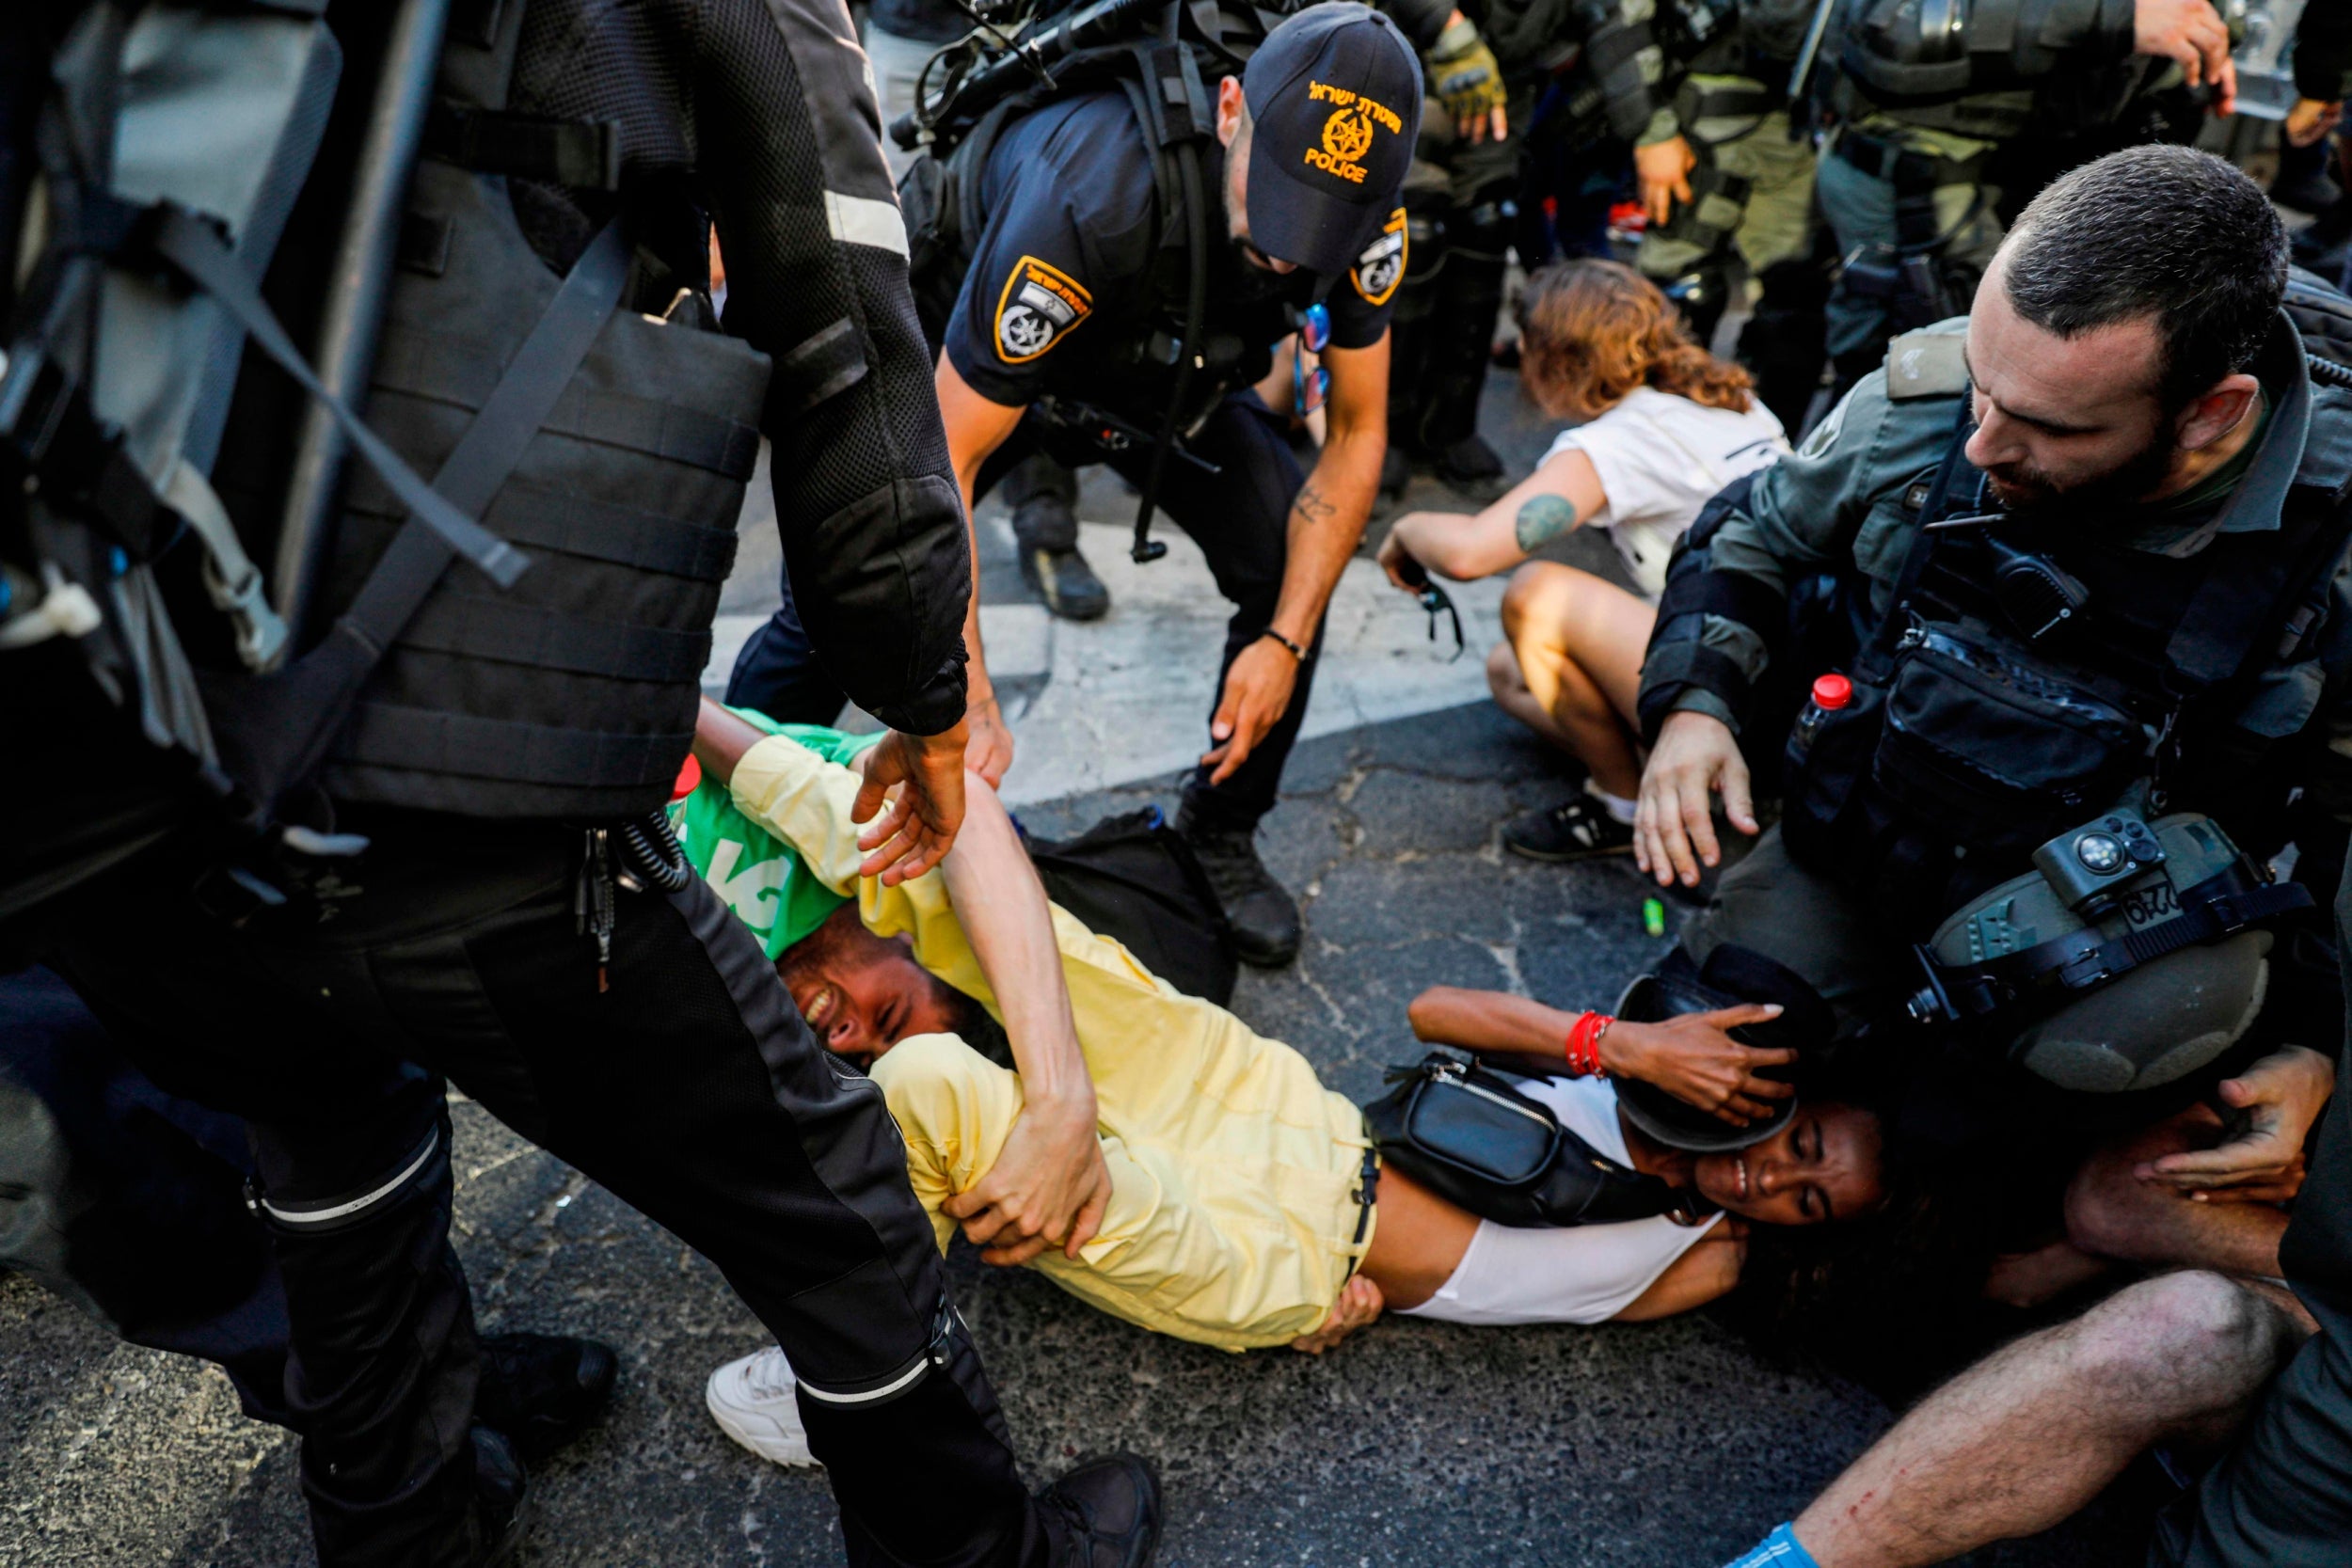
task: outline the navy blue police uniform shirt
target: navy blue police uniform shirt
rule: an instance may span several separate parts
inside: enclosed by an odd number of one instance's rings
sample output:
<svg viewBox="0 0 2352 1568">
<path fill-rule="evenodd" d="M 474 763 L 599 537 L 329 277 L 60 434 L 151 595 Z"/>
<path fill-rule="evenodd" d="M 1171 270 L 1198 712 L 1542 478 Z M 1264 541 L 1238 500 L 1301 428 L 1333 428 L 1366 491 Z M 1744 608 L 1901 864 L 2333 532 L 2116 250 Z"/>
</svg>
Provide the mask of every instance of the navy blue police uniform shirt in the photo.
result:
<svg viewBox="0 0 2352 1568">
<path fill-rule="evenodd" d="M 983 169 L 979 198 L 984 230 L 945 334 L 946 353 L 965 382 L 989 402 L 1019 407 L 1050 394 L 1156 411 L 1156 398 L 1131 398 L 1138 368 L 1125 356 L 1136 316 L 1152 309 L 1155 188 L 1150 152 L 1124 93 L 1083 95 L 1029 114 L 1004 131 Z M 1404 214 L 1400 205 L 1366 248 L 1363 260 L 1327 292 L 1332 345 L 1344 349 L 1369 348 L 1385 332 L 1405 263 Z M 1312 295 L 1308 278 L 1279 279 L 1243 261 L 1226 232 L 1222 150 L 1212 144 L 1202 162 L 1204 195 L 1212 205 L 1210 326 L 1238 293 L 1279 290 L 1303 303 Z M 1174 253 L 1182 256 L 1181 218 L 1172 218 Z"/>
</svg>

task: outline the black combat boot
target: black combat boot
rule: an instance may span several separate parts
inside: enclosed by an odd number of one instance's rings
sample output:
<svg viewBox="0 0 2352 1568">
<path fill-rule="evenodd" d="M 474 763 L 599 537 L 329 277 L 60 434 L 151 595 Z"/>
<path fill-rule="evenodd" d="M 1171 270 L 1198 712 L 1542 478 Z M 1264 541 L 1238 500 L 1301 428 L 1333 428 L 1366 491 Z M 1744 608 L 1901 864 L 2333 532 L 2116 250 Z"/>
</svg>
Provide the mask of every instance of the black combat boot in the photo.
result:
<svg viewBox="0 0 2352 1568">
<path fill-rule="evenodd" d="M 1145 1461 L 1129 1453 L 1080 1464 L 1038 1495 L 1052 1568 L 1146 1568 L 1153 1556 L 1161 1526 L 1161 1502 L 1157 1480 Z"/>
<path fill-rule="evenodd" d="M 475 1463 L 474 1552 L 468 1568 L 501 1568 L 512 1560 L 530 1524 L 534 1503 L 523 1465 L 505 1438 L 490 1428 L 476 1423 L 470 1433 Z"/>
<path fill-rule="evenodd" d="M 1057 549 L 1024 546 L 1019 553 L 1019 565 L 1023 580 L 1039 594 L 1052 614 L 1071 621 L 1090 621 L 1104 616 L 1110 606 L 1109 592 L 1076 547 Z"/>
<path fill-rule="evenodd" d="M 1301 942 L 1300 919 L 1295 902 L 1263 865 L 1254 846 L 1254 827 L 1232 829 L 1212 827 L 1199 819 L 1188 802 L 1179 813 L 1176 829 L 1193 849 L 1216 893 L 1231 927 L 1236 956 L 1247 963 L 1264 968 L 1283 967 L 1295 959 Z"/>
<path fill-rule="evenodd" d="M 1041 451 L 1025 458 L 1007 474 L 1001 489 L 1011 509 L 1019 568 L 1025 583 L 1041 596 L 1053 615 L 1074 621 L 1100 619 L 1109 610 L 1109 593 L 1078 550 L 1077 474 Z"/>
<path fill-rule="evenodd" d="M 562 1449 L 603 1416 L 610 1403 L 618 1364 L 611 1347 L 594 1340 L 528 1334 L 484 1336 L 480 1347 L 482 1360 L 474 1420 L 502 1435 L 524 1461 L 534 1464 Z"/>
</svg>

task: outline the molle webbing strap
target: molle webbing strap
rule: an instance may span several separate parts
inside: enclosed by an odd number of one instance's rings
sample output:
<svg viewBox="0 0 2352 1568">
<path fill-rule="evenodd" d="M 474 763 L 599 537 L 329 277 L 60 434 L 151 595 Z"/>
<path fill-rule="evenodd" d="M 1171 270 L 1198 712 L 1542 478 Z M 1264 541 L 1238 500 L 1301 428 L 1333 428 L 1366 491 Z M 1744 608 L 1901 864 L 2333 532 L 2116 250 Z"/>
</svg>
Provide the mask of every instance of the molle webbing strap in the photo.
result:
<svg viewBox="0 0 2352 1568">
<path fill-rule="evenodd" d="M 488 780 L 531 783 L 551 778 L 593 779 L 621 788 L 674 780 L 680 756 L 691 740 L 691 727 L 675 734 L 611 734 L 370 703 L 336 754 L 352 762 Z"/>
<path fill-rule="evenodd" d="M 482 517 L 501 537 L 517 544 L 539 546 L 571 556 L 703 581 L 723 581 L 738 552 L 736 532 L 570 493 L 539 489 L 517 477 L 503 486 Z M 352 512 L 381 518 L 388 514 L 369 503 L 354 502 Z"/>
<path fill-rule="evenodd" d="M 612 389 L 575 385 L 565 388 L 536 428 L 551 436 L 622 446 L 742 482 L 755 467 L 759 434 L 756 428 L 671 402 Z M 483 407 L 507 373 L 485 345 L 406 330 L 388 331 L 378 355 L 374 395 L 395 394 Z"/>
<path fill-rule="evenodd" d="M 619 122 L 571 120 L 497 110 L 469 108 L 444 103 L 436 105 L 428 115 L 423 145 L 425 154 L 479 173 L 546 182 L 580 190 L 616 191 L 620 188 L 622 144 Z"/>
<path fill-rule="evenodd" d="M 399 634 L 400 646 L 628 680 L 667 683 L 694 680 L 707 662 L 712 639 L 707 631 L 579 620 L 568 612 L 492 596 L 451 592 L 434 596 Z"/>
</svg>

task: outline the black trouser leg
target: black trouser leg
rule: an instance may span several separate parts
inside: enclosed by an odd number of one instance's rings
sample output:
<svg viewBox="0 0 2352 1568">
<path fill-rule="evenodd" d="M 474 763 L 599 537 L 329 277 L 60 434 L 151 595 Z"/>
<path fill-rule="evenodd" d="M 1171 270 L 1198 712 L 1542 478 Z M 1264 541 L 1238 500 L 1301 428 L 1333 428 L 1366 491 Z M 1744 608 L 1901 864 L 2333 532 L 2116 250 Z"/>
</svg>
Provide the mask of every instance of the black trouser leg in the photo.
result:
<svg viewBox="0 0 2352 1568">
<path fill-rule="evenodd" d="M 1417 403 L 1416 445 L 1438 453 L 1477 433 L 1477 420 L 1498 318 L 1503 301 L 1506 261 L 1499 246 L 1506 229 L 1499 219 L 1451 244 L 1430 316 L 1423 371 L 1409 395 Z M 1492 252 L 1475 247 L 1489 239 L 1498 245 Z M 1467 225 L 1470 219 L 1457 215 L 1456 222 Z"/>
<path fill-rule="evenodd" d="M 1201 547 L 1220 593 L 1234 605 L 1210 712 L 1222 695 L 1224 674 L 1241 651 L 1261 639 L 1273 621 L 1286 563 L 1289 510 L 1305 478 L 1277 421 L 1249 392 L 1232 395 L 1213 413 L 1188 447 L 1221 468 L 1215 477 L 1181 461 L 1167 465 L 1160 498 L 1167 512 Z M 1185 804 L 1199 821 L 1215 830 L 1247 830 L 1275 805 L 1287 755 L 1295 744 L 1309 704 L 1322 631 L 1318 624 L 1287 708 L 1239 768 L 1220 784 L 1210 784 L 1210 768 L 1199 768 L 1184 787 Z M 1139 483 L 1144 456 L 1135 452 L 1117 461 L 1121 473 Z"/>
<path fill-rule="evenodd" d="M 1003 481 L 1004 498 L 1012 510 L 1012 526 L 1018 546 L 1025 551 L 1036 549 L 1065 551 L 1078 546 L 1076 506 L 1078 491 L 1077 474 L 1042 451 L 1029 454 L 1008 473 Z"/>
<path fill-rule="evenodd" d="M 302 1478 L 323 1565 L 463 1563 L 473 1554 L 471 1418 L 477 1355 L 469 1296 L 447 1240 L 450 1184 L 440 1080 L 384 1050 L 389 1018 L 354 1019 L 345 1009 L 366 1006 L 366 986 L 342 973 L 365 964 L 354 956 L 341 969 L 285 962 L 266 931 L 233 929 L 183 895 L 158 911 L 174 934 L 168 945 L 122 943 L 103 883 L 62 918 L 56 961 L 127 1054 L 165 1090 L 246 1120 L 264 1201 L 287 1215 L 352 1206 L 344 1220 L 274 1220 L 269 1227 L 286 1297 L 290 1341 L 286 1394 L 294 1424 L 304 1431 Z"/>
<path fill-rule="evenodd" d="M 833 725 L 849 700 L 845 691 L 823 667 L 798 613 L 787 567 L 782 574 L 782 601 L 777 610 L 741 648 L 730 677 L 724 699 L 730 705 L 751 707 L 782 722 Z"/>
<path fill-rule="evenodd" d="M 242 1188 L 250 1165 L 243 1123 L 162 1093 L 132 1067 L 88 1008 L 56 974 L 38 968 L 0 978 L 0 1265 L 20 1271 L 95 1315 L 129 1342 L 213 1361 L 228 1373 L 247 1414 L 285 1427 L 296 1424 L 286 1399 L 287 1323 L 283 1291 L 266 1234 L 245 1207 Z"/>
<path fill-rule="evenodd" d="M 1828 265 L 1819 258 L 1781 261 L 1763 270 L 1759 302 L 1740 335 L 1736 357 L 1754 373 L 1757 399 L 1779 420 L 1792 442 L 1803 435 L 1803 420 L 1819 388 L 1825 361 L 1826 307 L 1831 285 Z"/>
</svg>

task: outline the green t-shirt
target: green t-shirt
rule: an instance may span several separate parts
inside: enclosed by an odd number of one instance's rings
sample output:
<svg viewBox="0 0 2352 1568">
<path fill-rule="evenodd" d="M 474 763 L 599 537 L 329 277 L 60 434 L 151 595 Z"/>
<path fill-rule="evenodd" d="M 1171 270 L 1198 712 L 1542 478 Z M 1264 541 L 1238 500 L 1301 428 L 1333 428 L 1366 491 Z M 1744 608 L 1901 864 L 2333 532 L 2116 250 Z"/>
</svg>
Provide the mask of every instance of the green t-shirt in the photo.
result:
<svg viewBox="0 0 2352 1568">
<path fill-rule="evenodd" d="M 848 899 L 808 873 L 796 850 L 747 816 L 735 805 L 728 786 L 707 777 L 691 796 L 670 806 L 671 820 L 690 862 L 760 942 L 771 961 L 811 932 Z M 826 727 L 779 723 L 753 710 L 733 709 L 738 716 L 767 733 L 784 735 L 829 761 L 844 764 L 881 740 L 881 733 L 851 735 Z"/>
</svg>

